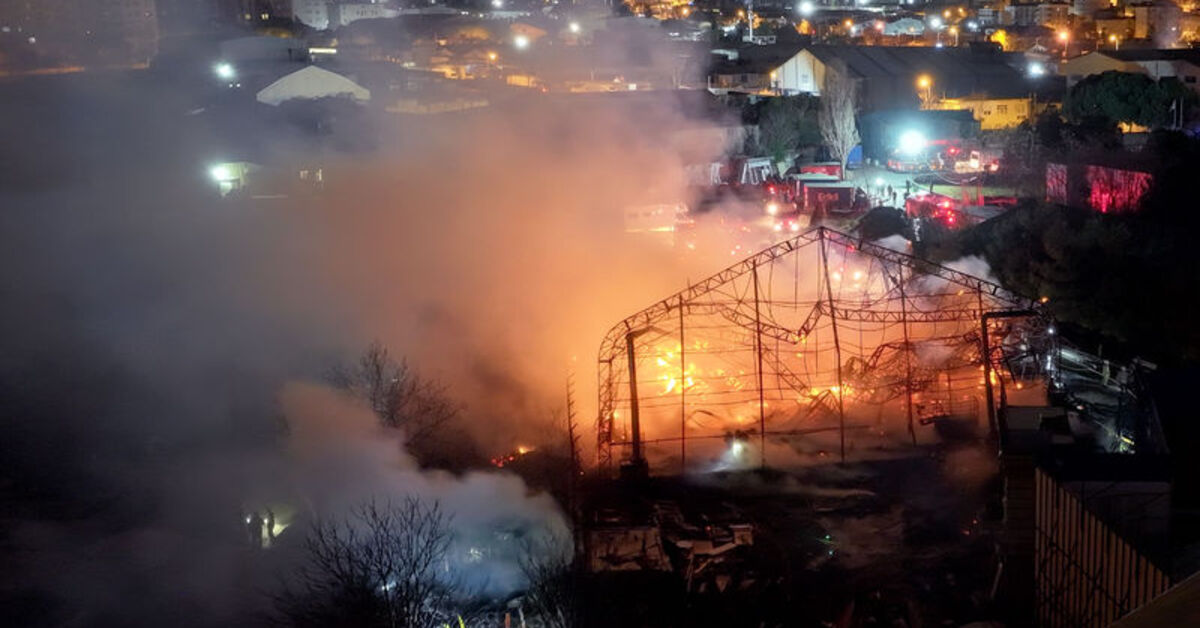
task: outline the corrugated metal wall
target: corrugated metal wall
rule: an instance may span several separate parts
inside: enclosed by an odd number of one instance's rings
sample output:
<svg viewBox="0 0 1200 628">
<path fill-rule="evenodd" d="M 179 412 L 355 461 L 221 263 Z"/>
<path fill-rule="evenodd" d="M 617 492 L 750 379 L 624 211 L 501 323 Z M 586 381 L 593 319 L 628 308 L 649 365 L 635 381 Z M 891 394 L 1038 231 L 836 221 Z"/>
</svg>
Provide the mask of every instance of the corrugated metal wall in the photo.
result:
<svg viewBox="0 0 1200 628">
<path fill-rule="evenodd" d="M 1049 475 L 1038 469 L 1035 473 L 1036 526 L 1035 541 L 1036 615 L 1038 625 L 1044 628 L 1103 628 L 1166 590 L 1169 585 L 1168 576 L 1086 510 L 1075 496 L 1055 482 Z"/>
</svg>

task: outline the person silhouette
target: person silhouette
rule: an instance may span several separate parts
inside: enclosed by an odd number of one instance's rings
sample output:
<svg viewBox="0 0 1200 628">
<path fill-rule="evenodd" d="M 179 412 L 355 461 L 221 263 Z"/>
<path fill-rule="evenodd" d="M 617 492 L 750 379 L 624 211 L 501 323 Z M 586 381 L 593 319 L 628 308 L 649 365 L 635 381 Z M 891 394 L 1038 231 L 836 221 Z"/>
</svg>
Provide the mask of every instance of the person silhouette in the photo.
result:
<svg viewBox="0 0 1200 628">
<path fill-rule="evenodd" d="M 254 548 L 262 548 L 263 544 L 263 530 L 264 522 L 262 518 L 257 512 L 253 512 L 247 521 L 247 531 L 251 547 Z"/>
<path fill-rule="evenodd" d="M 275 516 L 272 510 L 269 507 L 265 509 L 267 514 L 266 521 L 266 526 L 267 546 L 269 547 L 273 545 L 275 541 L 275 535 L 274 531 L 275 525 Z"/>
</svg>

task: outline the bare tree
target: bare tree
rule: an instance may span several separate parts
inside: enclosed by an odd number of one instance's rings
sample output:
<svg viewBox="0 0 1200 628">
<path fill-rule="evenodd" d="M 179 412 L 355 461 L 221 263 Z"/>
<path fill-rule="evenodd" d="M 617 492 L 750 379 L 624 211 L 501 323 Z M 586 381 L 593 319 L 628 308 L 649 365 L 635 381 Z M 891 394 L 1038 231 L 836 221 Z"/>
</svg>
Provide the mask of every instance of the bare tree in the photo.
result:
<svg viewBox="0 0 1200 628">
<path fill-rule="evenodd" d="M 334 385 L 363 398 L 370 406 L 385 426 L 405 429 L 409 447 L 417 447 L 436 430 L 457 417 L 458 409 L 449 399 L 440 385 L 422 378 L 402 360 L 398 361 L 390 356 L 388 350 L 381 344 L 376 342 L 369 346 L 354 366 L 335 368 L 329 377 Z"/>
<path fill-rule="evenodd" d="M 817 141 L 812 129 L 812 102 L 809 96 L 801 96 L 785 97 L 781 96 L 768 100 L 762 107 L 758 124 L 758 148 L 777 162 L 784 162 L 799 145 Z"/>
<path fill-rule="evenodd" d="M 857 85 L 843 64 L 833 64 L 827 68 L 824 84 L 820 98 L 819 124 L 822 138 L 834 158 L 838 160 L 844 174 L 846 164 L 851 150 L 861 141 L 856 124 L 857 104 Z"/>
<path fill-rule="evenodd" d="M 583 606 L 581 598 L 582 576 L 580 565 L 574 558 L 570 539 L 551 534 L 534 536 L 525 542 L 521 565 L 522 571 L 528 581 L 528 587 L 525 593 L 525 602 L 546 628 L 574 628 L 583 624 Z"/>
<path fill-rule="evenodd" d="M 368 501 L 341 519 L 317 522 L 305 543 L 306 562 L 298 569 L 292 582 L 276 601 L 282 623 L 292 626 L 342 626 L 394 628 L 424 628 L 454 617 L 448 610 L 458 591 L 442 574 L 451 540 L 450 519 L 436 502 L 430 507 L 414 497 L 397 504 Z"/>
</svg>

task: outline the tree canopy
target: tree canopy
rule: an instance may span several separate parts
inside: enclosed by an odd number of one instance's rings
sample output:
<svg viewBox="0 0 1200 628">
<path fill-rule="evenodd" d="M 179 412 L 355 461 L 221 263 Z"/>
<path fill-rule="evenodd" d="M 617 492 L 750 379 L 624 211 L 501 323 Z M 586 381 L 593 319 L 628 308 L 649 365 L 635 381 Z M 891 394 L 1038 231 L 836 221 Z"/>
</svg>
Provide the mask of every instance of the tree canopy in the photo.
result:
<svg viewBox="0 0 1200 628">
<path fill-rule="evenodd" d="M 1196 95 L 1173 76 L 1156 80 L 1144 74 L 1113 71 L 1106 72 L 1086 77 L 1071 88 L 1064 103 L 1064 113 L 1069 120 L 1078 123 L 1100 120 L 1112 123 L 1130 123 L 1148 127 L 1160 127 L 1171 123 L 1173 105 L 1184 107 L 1195 103 Z"/>
<path fill-rule="evenodd" d="M 767 99 L 760 108 L 758 123 L 760 149 L 777 161 L 783 161 L 789 153 L 800 146 L 818 144 L 821 140 L 816 121 L 816 112 L 811 96 L 793 96 Z"/>
<path fill-rule="evenodd" d="M 1194 313 L 1200 310 L 1200 249 L 1194 243 L 1200 228 L 1200 214 L 1192 210 L 1194 165 L 1200 158 L 1200 143 L 1175 132 L 1156 132 L 1147 148 L 1159 155 L 1160 166 L 1139 211 L 1126 214 L 1103 214 L 1088 209 L 1064 207 L 1031 201 L 971 230 L 923 234 L 919 254 L 944 261 L 967 255 L 981 255 L 1002 284 L 1029 297 L 1049 297 L 1049 308 L 1060 321 L 1076 324 L 1109 339 L 1125 343 L 1132 351 L 1163 363 L 1186 363 L 1200 360 L 1200 330 L 1193 322 Z"/>
</svg>

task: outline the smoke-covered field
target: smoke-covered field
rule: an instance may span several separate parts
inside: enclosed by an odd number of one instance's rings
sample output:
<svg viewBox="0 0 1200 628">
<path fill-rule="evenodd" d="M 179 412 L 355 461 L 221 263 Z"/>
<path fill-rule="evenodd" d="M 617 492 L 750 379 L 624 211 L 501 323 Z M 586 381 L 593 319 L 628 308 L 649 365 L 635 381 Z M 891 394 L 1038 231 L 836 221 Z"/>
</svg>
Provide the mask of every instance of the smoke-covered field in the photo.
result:
<svg viewBox="0 0 1200 628">
<path fill-rule="evenodd" d="M 283 124 L 256 128 L 239 108 L 199 110 L 148 75 L 101 74 L 3 84 L 6 138 L 0 153 L 1 388 L 4 603 L 29 625 L 213 625 L 264 612 L 278 560 L 247 551 L 242 515 L 271 507 L 300 528 L 314 517 L 336 516 L 357 499 L 414 495 L 441 502 L 463 540 L 494 524 L 562 532 L 567 525 L 556 505 L 509 474 L 422 472 L 403 448 L 403 434 L 374 428 L 368 410 L 324 384 L 329 368 L 352 361 L 376 339 L 428 380 L 439 382 L 462 412 L 451 433 L 465 451 L 497 452 L 559 438 L 549 428 L 552 412 L 562 405 L 566 375 L 579 363 L 579 399 L 592 399 L 591 357 L 607 323 L 693 274 L 668 248 L 623 234 L 620 208 L 682 187 L 677 149 L 666 139 L 677 115 L 670 107 L 582 114 L 535 102 L 492 113 L 409 120 L 370 112 L 320 138 Z M 207 178 L 210 163 L 249 155 L 285 170 L 321 163 L 327 180 L 324 194 L 265 202 L 221 199 Z M 514 557 L 501 555 L 484 570 L 473 566 L 474 587 L 498 596 L 520 585 Z M 375 148 L 353 152 L 337 150 L 342 144 Z"/>
</svg>

